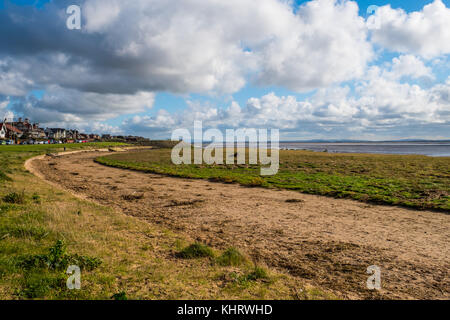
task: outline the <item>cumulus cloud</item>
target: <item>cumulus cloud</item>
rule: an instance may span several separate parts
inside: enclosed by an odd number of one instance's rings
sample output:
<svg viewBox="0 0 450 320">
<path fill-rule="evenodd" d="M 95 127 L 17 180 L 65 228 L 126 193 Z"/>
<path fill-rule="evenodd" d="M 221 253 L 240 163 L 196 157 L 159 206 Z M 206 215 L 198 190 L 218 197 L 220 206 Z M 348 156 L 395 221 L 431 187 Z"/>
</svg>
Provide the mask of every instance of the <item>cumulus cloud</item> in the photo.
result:
<svg viewBox="0 0 450 320">
<path fill-rule="evenodd" d="M 354 78 L 362 73 L 367 62 L 372 56 L 371 45 L 367 42 L 363 18 L 359 17 L 356 3 L 347 1 L 315 0 L 303 5 L 295 12 L 287 1 L 269 0 L 254 1 L 250 0 L 211 1 L 189 0 L 174 1 L 160 0 L 150 1 L 86 0 L 82 5 L 84 26 L 81 32 L 65 29 L 64 10 L 67 1 L 48 4 L 46 10 L 9 6 L 0 13 L 0 35 L 7 40 L 0 50 L 0 55 L 14 55 L 15 69 L 22 70 L 28 80 L 39 85 L 54 84 L 79 90 L 103 93 L 122 93 L 131 94 L 137 91 L 167 91 L 179 93 L 234 93 L 244 86 L 249 76 L 264 84 L 284 86 L 299 91 L 307 90 Z"/>
<path fill-rule="evenodd" d="M 411 77 L 412 79 L 425 78 L 433 79 L 434 77 L 432 70 L 430 67 L 425 66 L 424 62 L 418 58 L 412 55 L 403 55 L 394 58 L 392 62 L 392 69 L 388 75 L 394 79 L 400 79 L 403 77 Z"/>
<path fill-rule="evenodd" d="M 151 0 L 80 0 L 82 11 L 82 30 L 67 30 L 65 8 L 74 1 L 62 0 L 47 3 L 44 9 L 16 6 L 8 0 L 0 14 L 0 95 L 11 97 L 13 112 L 47 123 L 75 123 L 80 126 L 88 124 L 100 130 L 162 131 L 200 119 L 212 126 L 274 126 L 288 131 L 338 128 L 363 128 L 419 121 L 426 123 L 443 123 L 448 115 L 448 83 L 433 84 L 433 72 L 440 63 L 447 64 L 445 55 L 450 53 L 449 9 L 440 0 L 436 0 L 418 12 L 408 13 L 385 5 L 376 12 L 381 28 L 369 31 L 355 1 L 313 0 L 294 7 L 294 1 L 278 0 Z M 161 110 L 154 116 L 141 115 L 127 119 L 121 128 L 100 126 L 100 122 L 120 115 L 142 113 L 152 107 L 156 92 L 166 92 L 189 96 L 193 93 L 226 97 L 252 85 L 284 88 L 296 92 L 315 92 L 310 98 L 300 101 L 294 95 L 280 96 L 274 93 L 249 99 L 244 106 L 233 101 L 226 109 L 189 100 L 186 111 L 176 114 Z M 375 59 L 372 43 L 402 54 L 382 67 L 369 67 Z M 32 90 L 42 90 L 44 94 L 40 100 L 28 94 Z M 421 83 L 424 78 L 429 82 L 426 89 L 406 81 Z"/>
<path fill-rule="evenodd" d="M 72 121 L 79 122 L 85 119 L 101 121 L 113 118 L 119 114 L 136 113 L 143 112 L 153 106 L 154 100 L 154 94 L 150 92 L 139 92 L 133 95 L 117 94 L 103 94 L 88 92 L 82 92 L 72 89 L 67 89 L 59 87 L 51 87 L 43 96 L 40 100 L 33 95 L 18 99 L 13 102 L 12 108 L 16 113 L 23 114 L 39 122 L 53 122 L 57 121 L 68 122 Z"/>
<path fill-rule="evenodd" d="M 392 51 L 417 54 L 427 58 L 431 58 L 450 53 L 450 11 L 441 0 L 433 0 L 435 1 L 427 5 L 420 11 L 407 13 L 402 9 L 393 9 L 388 5 L 379 8 L 376 13 L 376 20 L 379 25 L 373 31 L 372 36 L 372 40 L 376 43 Z"/>
<path fill-rule="evenodd" d="M 261 128 L 281 128 L 285 135 L 295 132 L 297 137 L 317 136 L 326 132 L 336 138 L 343 138 L 359 134 L 379 132 L 390 130 L 415 135 L 417 127 L 430 133 L 430 128 L 445 127 L 450 120 L 450 78 L 444 83 L 435 85 L 428 88 L 423 88 L 416 84 L 405 83 L 400 81 L 402 61 L 418 61 L 407 57 L 399 59 L 395 58 L 385 69 L 375 66 L 370 68 L 353 89 L 348 86 L 337 86 L 319 90 L 309 98 L 300 100 L 293 96 L 277 96 L 274 92 L 260 97 L 249 98 L 244 107 L 233 101 L 226 109 L 190 101 L 188 110 L 180 114 L 170 114 L 162 109 L 156 117 L 136 117 L 123 123 L 124 130 L 137 130 L 143 134 L 165 131 L 166 136 L 170 136 L 168 132 L 176 128 L 190 128 L 195 120 L 202 120 L 205 127 L 230 128 L 240 127 Z M 417 75 L 424 75 L 423 71 Z"/>
<path fill-rule="evenodd" d="M 356 3 L 348 1 L 338 2 L 331 0 L 310 1 L 300 7 L 296 16 L 292 19 L 285 22 L 285 29 L 262 45 L 259 52 L 262 70 L 259 76 L 260 82 L 267 85 L 280 85 L 299 92 L 328 86 L 332 84 L 357 78 L 364 73 L 367 62 L 371 60 L 373 56 L 371 44 L 367 40 L 367 30 L 364 19 L 358 15 L 358 7 Z"/>
</svg>

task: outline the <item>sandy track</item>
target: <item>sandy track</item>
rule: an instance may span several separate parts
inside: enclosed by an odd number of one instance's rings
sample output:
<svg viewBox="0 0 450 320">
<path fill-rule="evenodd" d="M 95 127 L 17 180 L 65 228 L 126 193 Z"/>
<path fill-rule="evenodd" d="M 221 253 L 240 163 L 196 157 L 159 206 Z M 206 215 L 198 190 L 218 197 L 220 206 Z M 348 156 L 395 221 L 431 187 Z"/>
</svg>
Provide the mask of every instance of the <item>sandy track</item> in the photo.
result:
<svg viewBox="0 0 450 320">
<path fill-rule="evenodd" d="M 273 267 L 288 270 L 292 275 L 307 279 L 310 283 L 330 289 L 343 298 L 429 299 L 433 298 L 450 299 L 449 266 L 450 215 L 427 211 L 417 211 L 394 207 L 369 205 L 355 201 L 302 194 L 297 192 L 250 188 L 198 180 L 188 180 L 113 168 L 96 164 L 93 160 L 105 152 L 91 152 L 54 157 L 41 157 L 28 163 L 29 169 L 49 181 L 88 199 L 120 209 L 125 213 L 165 226 L 216 247 L 224 248 L 233 245 L 248 253 L 252 258 Z M 380 266 L 382 273 L 382 291 L 371 291 L 366 288 L 366 268 L 371 265 Z M 286 201 L 294 199 L 301 202 Z"/>
</svg>

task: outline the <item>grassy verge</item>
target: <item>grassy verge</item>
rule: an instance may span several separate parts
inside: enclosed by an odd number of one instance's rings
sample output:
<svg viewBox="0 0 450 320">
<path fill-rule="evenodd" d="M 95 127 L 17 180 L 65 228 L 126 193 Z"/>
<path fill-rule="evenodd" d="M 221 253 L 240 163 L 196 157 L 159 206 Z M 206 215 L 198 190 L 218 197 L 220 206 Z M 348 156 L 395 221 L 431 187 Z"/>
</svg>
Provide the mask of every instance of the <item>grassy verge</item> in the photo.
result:
<svg viewBox="0 0 450 320">
<path fill-rule="evenodd" d="M 192 240 L 161 227 L 117 212 L 109 208 L 78 199 L 45 183 L 25 170 L 22 165 L 26 159 L 43 153 L 60 151 L 62 147 L 37 146 L 0 147 L 1 170 L 7 177 L 0 182 L 0 299 L 226 299 L 320 299 L 334 297 L 300 280 L 280 272 L 258 266 L 244 258 L 236 250 L 221 252 L 203 245 L 193 244 Z M 70 290 L 66 288 L 67 274 L 67 265 L 77 264 L 81 269 L 81 290 Z M 94 148 L 106 147 L 106 144 L 94 144 Z M 69 152 L 73 146 L 67 145 Z"/>
<path fill-rule="evenodd" d="M 280 169 L 277 175 L 271 176 L 260 176 L 260 167 L 256 165 L 173 165 L 170 157 L 171 149 L 161 149 L 135 153 L 119 154 L 97 158 L 98 162 L 106 165 L 183 177 L 208 179 L 230 183 L 239 183 L 244 185 L 295 190 L 306 193 L 330 196 L 341 198 L 350 198 L 362 201 L 375 203 L 397 205 L 421 209 L 432 209 L 450 211 L 450 157 L 436 158 L 421 156 L 417 156 L 361 154 L 334 154 L 303 151 L 280 151 Z"/>
</svg>

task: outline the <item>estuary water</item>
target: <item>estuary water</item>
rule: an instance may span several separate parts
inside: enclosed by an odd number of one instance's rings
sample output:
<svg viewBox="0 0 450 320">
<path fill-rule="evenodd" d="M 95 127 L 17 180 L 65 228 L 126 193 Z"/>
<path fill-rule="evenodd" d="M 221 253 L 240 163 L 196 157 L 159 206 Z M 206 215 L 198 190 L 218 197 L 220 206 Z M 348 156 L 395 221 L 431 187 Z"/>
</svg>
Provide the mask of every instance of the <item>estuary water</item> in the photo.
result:
<svg viewBox="0 0 450 320">
<path fill-rule="evenodd" d="M 296 142 L 280 142 L 280 149 L 308 150 L 321 152 L 326 150 L 326 151 L 334 153 L 362 153 L 385 154 L 397 154 L 406 155 L 410 154 L 431 156 L 436 157 L 450 157 L 450 142 L 363 142 L 359 143 L 353 142 L 325 143 L 327 142 L 314 143 Z"/>
</svg>

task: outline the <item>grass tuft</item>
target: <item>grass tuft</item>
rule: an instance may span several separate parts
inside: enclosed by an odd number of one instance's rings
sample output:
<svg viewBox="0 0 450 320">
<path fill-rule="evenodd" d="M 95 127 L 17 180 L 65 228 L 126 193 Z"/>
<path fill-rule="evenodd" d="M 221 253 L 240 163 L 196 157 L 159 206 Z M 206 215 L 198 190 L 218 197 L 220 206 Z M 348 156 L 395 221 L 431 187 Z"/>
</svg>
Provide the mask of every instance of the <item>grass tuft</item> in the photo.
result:
<svg viewBox="0 0 450 320">
<path fill-rule="evenodd" d="M 212 249 L 205 245 L 200 243 L 194 243 L 183 249 L 176 255 L 179 257 L 185 259 L 192 259 L 196 258 L 209 257 L 213 258 L 214 256 Z"/>
<path fill-rule="evenodd" d="M 218 265 L 219 264 L 223 266 L 239 266 L 245 263 L 247 260 L 244 255 L 241 254 L 237 249 L 232 247 L 223 252 L 221 256 L 217 258 Z"/>
<path fill-rule="evenodd" d="M 128 298 L 126 294 L 127 293 L 123 291 L 118 293 L 117 293 L 112 296 L 111 298 L 114 300 L 128 300 Z"/>
<path fill-rule="evenodd" d="M 24 270 L 37 269 L 60 270 L 66 270 L 69 265 L 76 265 L 83 270 L 92 270 L 98 267 L 102 263 L 101 259 L 85 256 L 77 255 L 79 254 L 71 255 L 66 253 L 66 246 L 62 240 L 57 240 L 55 245 L 49 248 L 47 254 L 29 255 L 22 255 L 17 258 L 17 265 Z"/>
<path fill-rule="evenodd" d="M 3 201 L 7 203 L 14 204 L 24 204 L 25 202 L 25 193 L 23 192 L 19 193 L 15 192 L 11 192 L 3 197 Z"/>
</svg>

